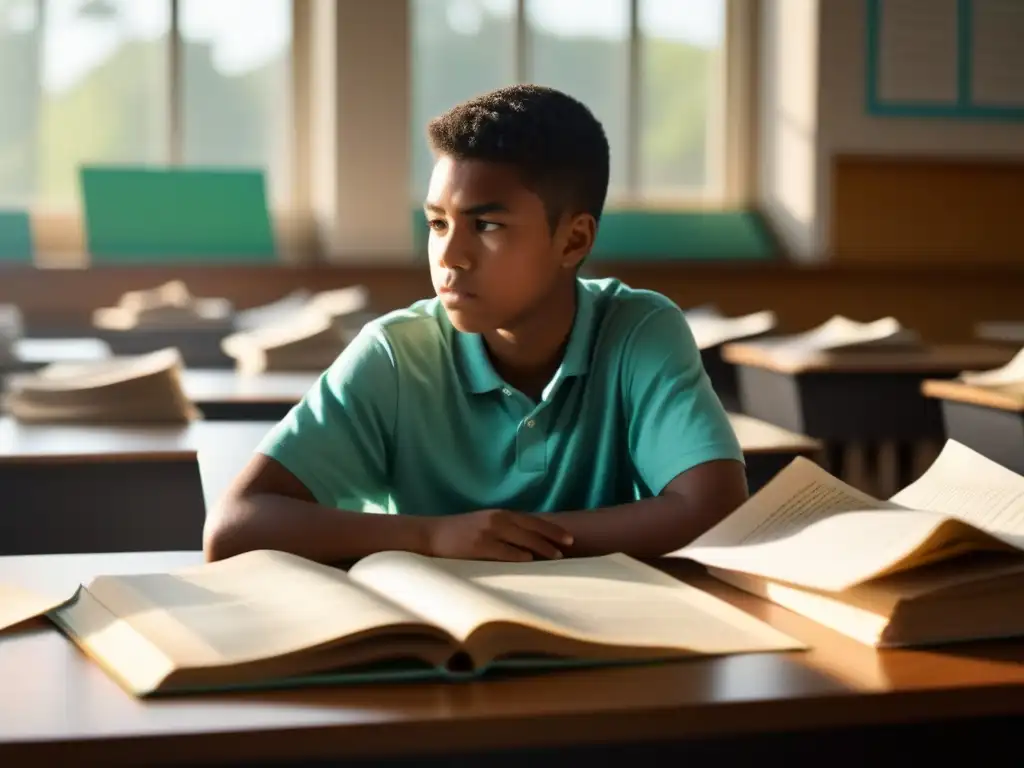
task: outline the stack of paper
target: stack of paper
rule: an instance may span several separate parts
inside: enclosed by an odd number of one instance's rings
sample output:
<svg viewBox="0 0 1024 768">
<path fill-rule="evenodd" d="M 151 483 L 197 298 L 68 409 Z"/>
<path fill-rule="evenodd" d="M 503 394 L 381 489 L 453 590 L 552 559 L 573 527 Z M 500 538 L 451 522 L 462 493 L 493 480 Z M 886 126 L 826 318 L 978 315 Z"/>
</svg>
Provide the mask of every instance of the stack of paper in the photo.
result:
<svg viewBox="0 0 1024 768">
<path fill-rule="evenodd" d="M 224 339 L 221 346 L 225 353 L 237 361 L 237 370 L 245 375 L 270 371 L 321 371 L 329 367 L 358 330 L 362 322 L 354 321 L 368 308 L 368 292 L 362 285 L 308 295 L 299 291 L 272 304 L 247 311 L 241 323 L 245 329 Z"/>
<path fill-rule="evenodd" d="M 180 355 L 176 349 L 168 348 L 147 355 L 86 363 L 58 363 L 47 366 L 34 373 L 10 377 L 4 401 L 5 409 L 19 421 L 61 423 L 183 423 L 199 417 L 199 413 L 185 395 L 181 382 L 182 365 Z"/>
<path fill-rule="evenodd" d="M 187 329 L 219 327 L 231 327 L 233 320 L 233 306 L 226 298 L 198 298 L 192 295 L 186 285 L 180 281 L 171 281 L 154 289 L 126 292 L 116 306 L 97 309 L 93 314 L 94 327 L 110 330 Z"/>
</svg>

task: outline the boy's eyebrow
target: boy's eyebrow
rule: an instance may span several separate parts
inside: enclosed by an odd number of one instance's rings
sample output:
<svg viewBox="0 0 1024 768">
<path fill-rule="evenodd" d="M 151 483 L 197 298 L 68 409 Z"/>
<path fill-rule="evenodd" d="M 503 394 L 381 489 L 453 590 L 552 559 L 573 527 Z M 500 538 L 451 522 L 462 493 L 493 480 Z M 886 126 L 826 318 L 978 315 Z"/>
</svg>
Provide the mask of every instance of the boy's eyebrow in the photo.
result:
<svg viewBox="0 0 1024 768">
<path fill-rule="evenodd" d="M 473 216 L 477 216 L 492 213 L 508 213 L 508 208 L 504 204 L 497 202 L 489 202 L 472 206 L 459 211 L 460 215 Z M 429 211 L 437 213 L 444 213 L 444 207 L 428 201 L 424 204 L 424 208 Z"/>
</svg>

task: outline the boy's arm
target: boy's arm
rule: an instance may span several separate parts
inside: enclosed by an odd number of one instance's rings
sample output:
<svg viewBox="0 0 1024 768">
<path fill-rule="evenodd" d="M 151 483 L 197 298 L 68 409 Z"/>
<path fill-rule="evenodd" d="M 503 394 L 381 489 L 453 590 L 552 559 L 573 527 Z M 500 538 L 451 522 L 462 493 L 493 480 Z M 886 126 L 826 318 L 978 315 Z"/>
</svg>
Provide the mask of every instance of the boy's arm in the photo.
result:
<svg viewBox="0 0 1024 768">
<path fill-rule="evenodd" d="M 710 460 L 674 477 L 658 496 L 622 505 L 591 510 L 553 513 L 541 516 L 558 524 L 573 536 L 574 544 L 565 553 L 572 556 L 594 556 L 621 552 L 637 558 L 656 558 L 683 547 L 712 527 L 747 499 L 747 483 L 743 464 L 734 460 Z"/>
<path fill-rule="evenodd" d="M 614 507 L 543 515 L 571 532 L 575 543 L 567 554 L 585 556 L 622 552 L 637 557 L 657 557 L 681 548 L 712 527 L 747 499 L 748 491 L 742 453 L 727 416 L 705 373 L 698 348 L 681 310 L 673 305 L 653 312 L 634 329 L 625 352 L 621 384 L 628 427 L 629 451 L 637 476 L 654 497 Z"/>
<path fill-rule="evenodd" d="M 276 549 L 325 563 L 353 561 L 378 551 L 401 550 L 432 556 L 462 559 L 521 560 L 557 558 L 571 542 L 562 527 L 535 517 L 496 510 L 490 510 L 438 518 L 362 513 L 321 506 L 298 478 L 272 458 L 257 454 L 238 478 L 207 525 L 203 546 L 208 560 L 219 560 L 256 549 Z"/>
<path fill-rule="evenodd" d="M 426 553 L 425 532 L 420 518 L 341 510 L 320 504 L 304 484 L 279 462 L 258 452 L 235 480 L 217 507 L 208 517 L 204 534 L 204 549 L 207 560 L 219 560 L 252 550 L 271 549 L 289 552 L 316 561 L 330 563 L 352 560 L 374 551 L 399 550 Z"/>
<path fill-rule="evenodd" d="M 559 526 L 530 516 L 492 510 L 440 518 L 364 513 L 364 505 L 387 506 L 389 494 L 389 470 L 397 405 L 397 377 L 390 351 L 374 332 L 364 329 L 303 399 L 266 437 L 253 457 L 206 520 L 203 549 L 208 560 L 219 560 L 256 549 L 276 549 L 326 563 L 354 560 L 377 551 L 402 550 L 441 557 L 509 560 L 556 556 L 567 543 Z"/>
<path fill-rule="evenodd" d="M 412 544 L 413 526 L 395 526 L 389 516 L 361 514 L 365 503 L 386 504 L 388 495 L 388 468 L 397 404 L 397 375 L 387 343 L 375 328 L 368 327 L 358 334 L 287 416 L 269 432 L 248 464 L 213 511 L 209 512 L 204 533 L 204 548 L 209 559 L 219 559 L 254 549 L 277 549 L 324 561 L 344 559 L 353 542 L 349 529 L 354 525 L 372 530 L 357 532 L 359 540 L 373 534 L 373 528 L 388 525 L 387 543 Z"/>
</svg>

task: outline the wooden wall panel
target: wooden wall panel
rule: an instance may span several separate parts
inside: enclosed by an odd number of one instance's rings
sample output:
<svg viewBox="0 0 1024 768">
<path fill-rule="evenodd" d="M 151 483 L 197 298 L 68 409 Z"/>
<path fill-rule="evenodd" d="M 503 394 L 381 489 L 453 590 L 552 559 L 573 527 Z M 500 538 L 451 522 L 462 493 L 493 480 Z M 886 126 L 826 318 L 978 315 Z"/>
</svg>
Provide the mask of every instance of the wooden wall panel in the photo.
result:
<svg viewBox="0 0 1024 768">
<path fill-rule="evenodd" d="M 837 156 L 833 165 L 831 251 L 837 261 L 878 262 L 904 261 L 929 265 L 953 262 L 976 264 L 1013 263 L 1024 265 L 1024 159 L 1018 162 L 1005 159 L 941 159 L 851 156 Z"/>
<path fill-rule="evenodd" d="M 863 321 L 891 314 L 934 341 L 962 341 L 971 339 L 973 324 L 982 320 L 1024 320 L 1024 268 L 1005 266 L 982 269 L 948 266 L 925 270 L 909 265 L 885 265 L 801 267 L 790 265 L 737 265 L 604 262 L 587 268 L 591 275 L 616 276 L 633 286 L 661 291 L 683 307 L 714 301 L 726 313 L 735 314 L 770 308 L 779 313 L 782 329 L 795 331 L 814 326 L 837 312 Z M 359 283 L 369 287 L 376 310 L 385 311 L 433 294 L 426 267 L 276 267 L 109 268 L 82 270 L 42 270 L 20 267 L 0 268 L 0 301 L 21 304 L 31 325 L 69 331 L 87 329 L 91 309 L 113 303 L 126 290 L 151 287 L 174 278 L 183 279 L 196 295 L 229 297 L 239 308 L 269 302 L 299 287 L 317 290 Z"/>
</svg>

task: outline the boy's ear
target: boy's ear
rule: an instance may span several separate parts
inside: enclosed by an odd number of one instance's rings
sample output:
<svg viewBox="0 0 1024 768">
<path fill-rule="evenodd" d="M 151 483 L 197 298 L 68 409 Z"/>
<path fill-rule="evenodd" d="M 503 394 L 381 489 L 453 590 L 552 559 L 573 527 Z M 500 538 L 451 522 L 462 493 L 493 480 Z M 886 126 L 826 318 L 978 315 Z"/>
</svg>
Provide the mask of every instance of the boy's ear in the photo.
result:
<svg viewBox="0 0 1024 768">
<path fill-rule="evenodd" d="M 590 213 L 580 213 L 572 216 L 567 223 L 567 233 L 561 259 L 563 268 L 570 269 L 576 269 L 592 249 L 596 238 L 597 222 Z"/>
</svg>

